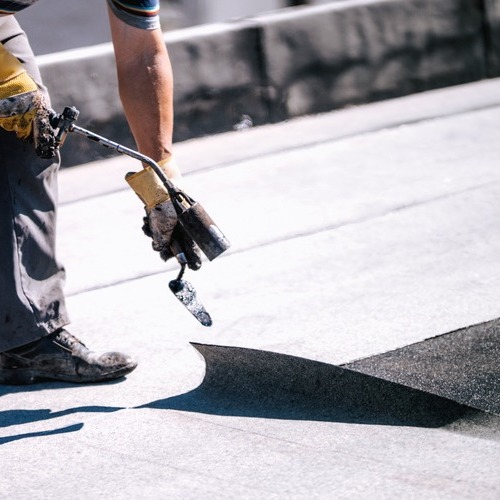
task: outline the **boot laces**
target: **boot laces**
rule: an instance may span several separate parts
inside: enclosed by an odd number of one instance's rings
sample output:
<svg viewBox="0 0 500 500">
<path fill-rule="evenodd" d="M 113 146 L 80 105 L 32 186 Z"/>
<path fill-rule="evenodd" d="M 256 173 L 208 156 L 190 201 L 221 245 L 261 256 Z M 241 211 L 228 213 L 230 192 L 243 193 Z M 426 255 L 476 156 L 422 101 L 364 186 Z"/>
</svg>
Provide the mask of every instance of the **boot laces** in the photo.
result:
<svg viewBox="0 0 500 500">
<path fill-rule="evenodd" d="M 62 347 L 72 352 L 74 348 L 78 346 L 85 348 L 87 347 L 79 340 L 71 334 L 62 328 L 54 337 L 54 341 Z"/>
</svg>

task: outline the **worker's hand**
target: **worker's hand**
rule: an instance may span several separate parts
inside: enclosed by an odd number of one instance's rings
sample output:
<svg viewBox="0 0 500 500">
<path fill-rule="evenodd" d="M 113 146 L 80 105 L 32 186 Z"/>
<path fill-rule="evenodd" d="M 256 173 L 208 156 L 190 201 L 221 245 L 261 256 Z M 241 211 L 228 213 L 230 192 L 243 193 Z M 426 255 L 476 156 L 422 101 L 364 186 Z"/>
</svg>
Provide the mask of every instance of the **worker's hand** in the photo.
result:
<svg viewBox="0 0 500 500">
<path fill-rule="evenodd" d="M 162 259 L 166 261 L 175 256 L 179 263 L 183 264 L 187 264 L 190 269 L 195 270 L 199 269 L 202 265 L 200 251 L 196 244 L 177 221 L 177 217 L 175 216 L 176 222 L 172 231 L 170 231 L 172 219 L 169 205 L 162 204 L 164 206 L 157 206 L 143 219 L 144 223 L 142 229 L 147 236 L 151 237 L 153 241 L 152 245 L 154 250 L 159 252 Z M 168 204 L 173 208 L 171 202 L 164 202 Z"/>
<path fill-rule="evenodd" d="M 33 141 L 37 154 L 43 158 L 51 158 L 55 156 L 56 150 L 53 130 L 50 124 L 49 112 L 45 104 L 43 95 L 39 90 L 37 85 L 28 74 L 20 62 L 0 43 L 0 127 L 8 131 L 14 132 L 18 138 L 27 141 Z"/>
<path fill-rule="evenodd" d="M 177 214 L 166 189 L 152 168 L 148 166 L 139 172 L 127 174 L 126 180 L 144 204 L 146 213 L 144 220 L 143 230 L 146 235 L 152 238 L 152 245 L 154 250 L 160 253 L 161 258 L 165 261 L 175 256 L 180 263 L 186 263 L 190 269 L 196 270 L 201 267 L 201 259 L 200 252 L 197 246 L 184 230 L 177 220 Z"/>
</svg>

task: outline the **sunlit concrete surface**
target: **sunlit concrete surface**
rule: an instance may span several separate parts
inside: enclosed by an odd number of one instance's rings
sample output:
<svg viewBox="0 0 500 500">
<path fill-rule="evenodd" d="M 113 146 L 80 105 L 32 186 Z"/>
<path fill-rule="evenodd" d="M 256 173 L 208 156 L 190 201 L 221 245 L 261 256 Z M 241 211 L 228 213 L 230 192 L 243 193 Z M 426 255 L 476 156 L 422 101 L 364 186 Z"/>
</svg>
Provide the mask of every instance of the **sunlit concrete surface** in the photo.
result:
<svg viewBox="0 0 500 500">
<path fill-rule="evenodd" d="M 2 466 L 1 498 L 93 497 L 252 498 L 499 498 L 500 430 L 498 413 L 454 398 L 453 391 L 443 392 L 443 366 L 431 363 L 421 348 L 405 376 L 404 355 L 392 366 L 383 354 L 500 317 L 500 273 L 499 80 L 493 80 L 182 143 L 175 150 L 185 172 L 185 189 L 200 201 L 233 243 L 230 251 L 197 271 L 185 273 L 214 320 L 212 328 L 201 327 L 167 289 L 179 268 L 174 262 L 162 263 L 141 231 L 143 208 L 123 180 L 124 173 L 141 167 L 133 159 L 116 158 L 63 170 L 60 179 L 59 254 L 67 269 L 68 305 L 73 322 L 71 330 L 95 350 L 120 348 L 139 357 L 139 368 L 124 381 L 96 386 L 39 384 L 28 388 L 0 386 L 0 462 Z M 498 369 L 493 362 L 488 381 L 490 394 L 499 383 Z M 477 343 L 499 339 L 495 329 L 484 337 L 478 327 Z M 417 377 L 421 358 L 427 379 Z"/>
</svg>

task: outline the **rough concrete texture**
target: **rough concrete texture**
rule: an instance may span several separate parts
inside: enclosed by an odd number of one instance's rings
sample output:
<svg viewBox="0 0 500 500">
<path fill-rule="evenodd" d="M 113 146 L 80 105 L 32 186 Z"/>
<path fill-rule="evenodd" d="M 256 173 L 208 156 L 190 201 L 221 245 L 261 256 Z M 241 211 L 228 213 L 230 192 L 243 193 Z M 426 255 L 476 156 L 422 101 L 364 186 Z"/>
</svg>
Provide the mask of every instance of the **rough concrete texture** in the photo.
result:
<svg viewBox="0 0 500 500">
<path fill-rule="evenodd" d="M 133 146 L 133 141 L 121 107 L 118 94 L 118 85 L 113 50 L 111 44 L 102 45 L 56 53 L 44 56 L 38 58 L 43 79 L 50 92 L 52 108 L 58 112 L 62 112 L 65 106 L 74 106 L 82 113 L 77 125 L 89 128 L 98 133 L 128 146 Z M 102 152 L 82 141 L 74 142 L 72 137 L 68 137 L 67 147 L 68 157 L 67 166 L 89 162 L 103 156 Z M 111 154 L 107 151 L 104 156 Z"/>
<path fill-rule="evenodd" d="M 354 104 L 364 103 L 479 79 L 485 76 L 482 15 L 475 3 L 450 0 L 436 2 L 432 0 L 380 1 L 355 0 L 311 9 L 303 9 L 260 19 L 262 26 L 263 49 L 269 86 L 275 94 L 275 107 L 281 105 L 279 116 L 283 118 L 328 110 Z"/>
<path fill-rule="evenodd" d="M 481 3 L 462 0 L 351 0 L 310 7 L 300 7 L 238 21 L 209 25 L 166 33 L 165 40 L 170 50 L 175 73 L 176 141 L 229 130 L 278 121 L 307 114 L 483 79 L 495 72 L 487 67 L 497 57 L 495 3 L 484 10 Z M 39 57 L 42 74 L 52 94 L 54 108 L 59 111 L 66 105 L 75 105 L 82 113 L 79 124 L 130 146 L 131 138 L 120 108 L 111 45 L 105 44 L 89 49 L 81 49 Z M 106 154 L 70 140 L 67 146 L 72 164 L 87 162 Z"/>
<path fill-rule="evenodd" d="M 485 46 L 487 50 L 486 54 L 487 58 L 488 72 L 488 77 L 496 77 L 500 75 L 500 0 L 483 0 L 482 6 L 483 5 L 485 16 Z"/>
<path fill-rule="evenodd" d="M 229 253 L 187 275 L 215 321 L 210 330 L 198 324 L 169 292 L 168 283 L 179 267 L 173 263 L 163 264 L 140 231 L 142 207 L 122 179 L 135 162 L 119 158 L 62 171 L 59 253 L 67 269 L 71 330 L 95 350 L 120 348 L 139 358 L 139 368 L 124 381 L 100 385 L 38 384 L 32 387 L 0 387 L 0 432 L 1 496 L 7 498 L 118 498 L 139 496 L 177 498 L 498 498 L 500 494 L 498 416 L 465 405 L 454 392 L 440 393 L 446 375 L 439 364 L 425 361 L 424 387 L 411 386 L 419 371 L 408 361 L 408 380 L 384 379 L 384 374 L 357 373 L 343 365 L 368 357 L 389 372 L 384 359 L 377 356 L 499 317 L 500 274 L 498 216 L 500 210 L 498 118 L 500 82 L 493 80 L 378 103 L 362 107 L 177 144 L 176 150 L 186 167 L 186 189 L 200 201 L 234 243 Z M 477 336 L 477 352 L 485 352 L 496 328 Z M 494 395 L 497 379 L 486 379 L 490 393 Z M 448 349 L 456 361 L 463 359 L 457 349 Z M 431 340 L 430 351 L 440 353 L 440 346 Z"/>
<path fill-rule="evenodd" d="M 264 87 L 259 34 L 255 27 L 239 23 L 224 25 L 214 25 L 178 32 L 178 39 L 173 35 L 166 35 L 175 76 L 176 140 L 183 140 L 216 132 L 226 131 L 244 120 L 247 114 L 255 125 L 269 122 L 269 105 L 266 99 L 266 88 Z"/>
</svg>

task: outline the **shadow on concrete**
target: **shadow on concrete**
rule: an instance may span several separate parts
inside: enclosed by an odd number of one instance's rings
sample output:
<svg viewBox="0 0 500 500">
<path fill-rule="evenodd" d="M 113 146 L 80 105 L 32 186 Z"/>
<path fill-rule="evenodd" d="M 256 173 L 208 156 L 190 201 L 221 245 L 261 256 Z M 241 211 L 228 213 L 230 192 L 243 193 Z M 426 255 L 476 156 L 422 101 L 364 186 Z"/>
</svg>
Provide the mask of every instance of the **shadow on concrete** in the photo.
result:
<svg viewBox="0 0 500 500">
<path fill-rule="evenodd" d="M 73 414 L 82 413 L 110 413 L 125 409 L 121 407 L 95 406 L 81 406 L 58 411 L 53 411 L 49 409 L 16 409 L 0 411 L 0 428 L 4 428 L 12 426 L 28 424 L 62 417 Z M 72 384 L 60 382 L 45 382 L 26 386 L 16 386 L 0 385 L 0 396 L 13 393 L 23 393 L 49 389 L 56 389 L 81 388 L 82 384 Z M 0 436 L 0 445 L 23 439 L 47 436 L 78 431 L 83 427 L 84 423 L 80 423 L 52 430 L 26 433 L 9 436 Z M 111 381 L 107 383 L 112 385 L 121 381 Z"/>
<path fill-rule="evenodd" d="M 41 437 L 53 435 L 62 434 L 73 432 L 76 432 L 82 429 L 84 425 L 83 423 L 75 424 L 61 428 L 48 431 L 33 432 L 29 433 L 14 435 L 15 436 L 0 437 L 0 445 L 6 444 L 15 441 L 28 438 Z"/>
<path fill-rule="evenodd" d="M 477 438 L 500 440 L 500 417 L 459 403 L 450 399 L 343 367 L 277 353 L 244 348 L 199 344 L 192 344 L 205 360 L 205 376 L 200 386 L 188 393 L 161 399 L 135 408 L 139 409 L 176 410 L 213 415 L 290 420 L 300 420 L 369 425 L 403 426 L 446 430 Z M 77 413 L 110 413 L 125 409 L 120 407 L 94 406 L 82 406 L 54 412 L 49 409 L 0 411 L 0 427 L 27 424 Z M 84 424 L 77 424 L 53 430 L 0 437 L 0 445 L 26 438 L 44 436 L 80 430 Z M 11 389 L 18 392 L 47 388 L 48 384 Z M 50 384 L 50 388 L 67 387 L 71 384 Z"/>
<path fill-rule="evenodd" d="M 85 383 L 87 384 L 65 382 L 50 380 L 40 381 L 32 384 L 24 385 L 16 385 L 0 384 L 0 397 L 10 394 L 35 392 L 43 390 L 71 389 L 72 388 L 77 389 L 85 387 L 100 385 L 113 385 L 123 383 L 128 377 L 123 377 L 113 380 L 109 380 L 97 383 Z"/>
<path fill-rule="evenodd" d="M 20 425 L 32 423 L 61 417 L 77 413 L 110 413 L 125 409 L 121 407 L 89 406 L 82 406 L 59 411 L 53 411 L 49 409 L 27 410 L 23 409 L 0 411 L 0 427 L 7 427 L 15 425 Z"/>
<path fill-rule="evenodd" d="M 12 410 L 0 411 L 0 428 L 10 426 L 27 424 L 57 418 L 72 414 L 81 413 L 110 413 L 124 409 L 120 407 L 86 406 L 82 406 L 54 412 L 50 409 L 28 410 L 18 409 L 20 410 Z M 48 436 L 53 435 L 79 431 L 83 427 L 84 423 L 79 423 L 52 430 L 24 433 L 11 436 L 0 436 L 0 445 L 23 439 Z"/>
<path fill-rule="evenodd" d="M 191 392 L 153 402 L 141 407 L 229 416 L 298 420 L 305 420 L 374 425 L 406 426 L 430 428 L 444 428 L 481 437 L 500 438 L 500 418 L 479 411 L 445 398 L 344 368 L 297 357 L 263 351 L 233 347 L 198 344 L 192 344 L 205 359 L 206 371 L 202 384 Z"/>
</svg>

